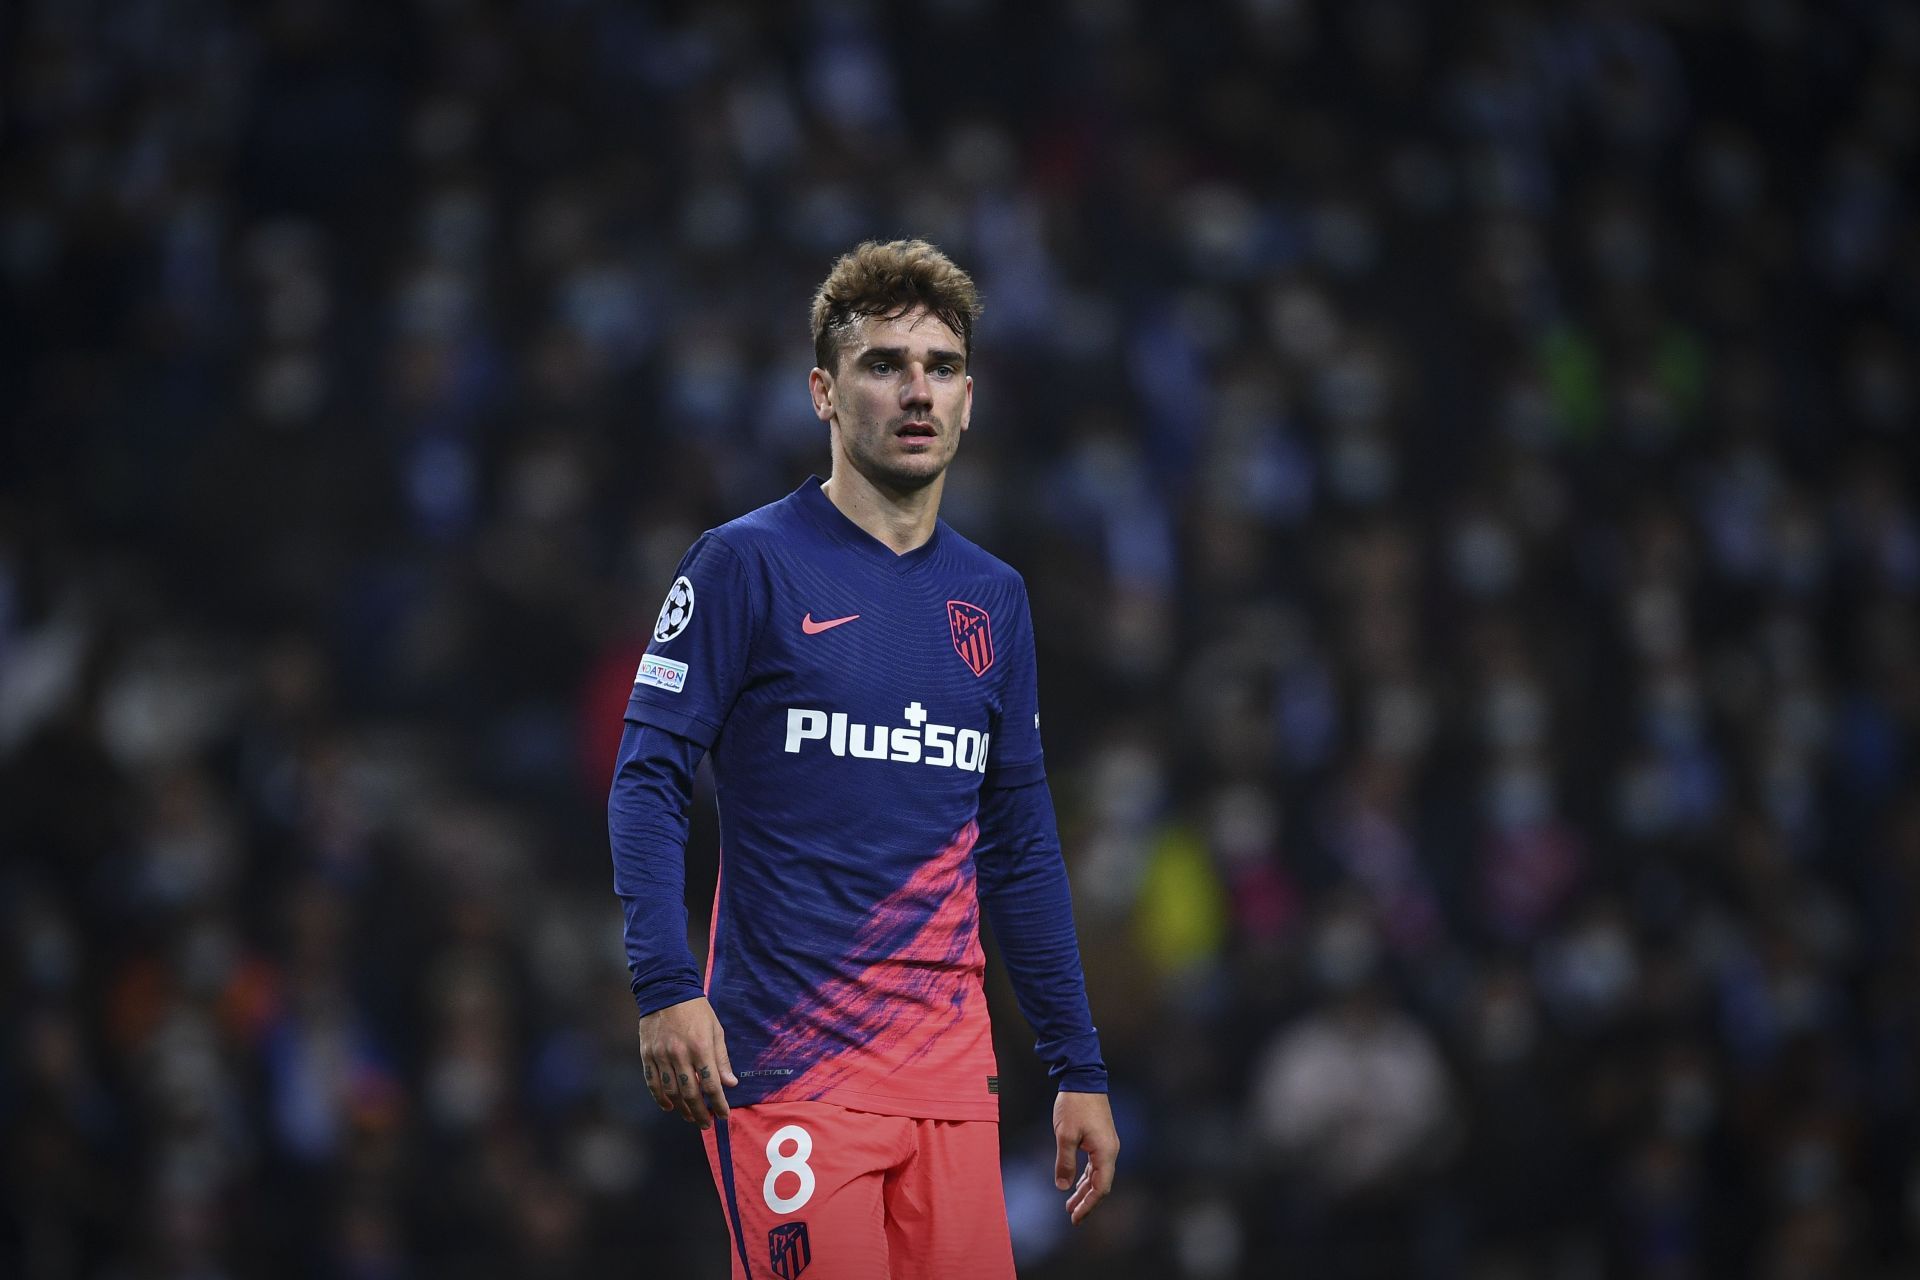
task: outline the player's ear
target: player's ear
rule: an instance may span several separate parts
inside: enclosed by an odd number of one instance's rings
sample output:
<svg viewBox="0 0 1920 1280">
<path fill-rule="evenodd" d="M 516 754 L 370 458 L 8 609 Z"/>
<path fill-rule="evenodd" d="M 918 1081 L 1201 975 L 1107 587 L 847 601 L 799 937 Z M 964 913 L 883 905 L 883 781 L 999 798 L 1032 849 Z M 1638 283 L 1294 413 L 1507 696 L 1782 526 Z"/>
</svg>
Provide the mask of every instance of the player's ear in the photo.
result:
<svg viewBox="0 0 1920 1280">
<path fill-rule="evenodd" d="M 963 434 L 967 430 L 970 424 L 974 382 L 970 374 L 965 377 L 963 408 L 960 423 L 960 428 Z"/>
<path fill-rule="evenodd" d="M 809 389 L 815 415 L 821 422 L 831 422 L 834 413 L 833 396 L 834 389 L 832 375 L 816 365 L 809 373 Z"/>
</svg>

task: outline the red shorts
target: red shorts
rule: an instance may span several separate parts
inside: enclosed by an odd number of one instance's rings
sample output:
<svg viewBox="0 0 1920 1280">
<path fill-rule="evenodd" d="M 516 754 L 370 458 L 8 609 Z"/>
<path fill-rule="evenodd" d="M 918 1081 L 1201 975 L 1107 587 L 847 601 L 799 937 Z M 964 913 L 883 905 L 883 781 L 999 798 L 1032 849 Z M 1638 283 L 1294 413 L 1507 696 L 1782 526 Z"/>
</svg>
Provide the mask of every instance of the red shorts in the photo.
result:
<svg viewBox="0 0 1920 1280">
<path fill-rule="evenodd" d="M 1011 1280 L 1015 1273 L 1001 1183 L 998 1122 L 918 1119 L 860 1112 L 818 1102 L 770 1102 L 739 1108 L 702 1135 L 732 1237 L 733 1279 L 737 1280 L 860 1280 Z"/>
</svg>

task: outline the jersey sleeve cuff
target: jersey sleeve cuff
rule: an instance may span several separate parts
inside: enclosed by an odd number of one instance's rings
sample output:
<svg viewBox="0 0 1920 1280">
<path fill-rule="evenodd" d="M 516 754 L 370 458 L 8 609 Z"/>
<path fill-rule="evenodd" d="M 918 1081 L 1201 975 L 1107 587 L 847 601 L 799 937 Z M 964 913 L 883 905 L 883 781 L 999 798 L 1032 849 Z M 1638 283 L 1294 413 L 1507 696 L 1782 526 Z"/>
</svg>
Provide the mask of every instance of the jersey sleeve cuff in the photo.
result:
<svg viewBox="0 0 1920 1280">
<path fill-rule="evenodd" d="M 627 721 L 654 727 L 692 741 L 704 750 L 710 749 L 719 732 L 719 728 L 700 718 L 680 711 L 666 708 L 651 701 L 632 698 L 624 714 Z"/>
<path fill-rule="evenodd" d="M 990 768 L 985 779 L 985 786 L 998 789 L 1011 789 L 1035 784 L 1045 779 L 1044 759 L 1037 759 L 1030 762 L 1009 764 L 996 768 Z"/>
<path fill-rule="evenodd" d="M 1107 1073 L 1099 1042 L 1097 1030 L 1090 1028 L 1080 1033 L 1059 1040 L 1037 1042 L 1034 1049 L 1042 1061 L 1050 1064 L 1049 1074 L 1060 1090 L 1078 1092 L 1107 1093 Z"/>
<path fill-rule="evenodd" d="M 667 1007 L 702 997 L 706 994 L 699 982 L 681 978 L 674 978 L 633 984 L 635 1001 L 638 1012 L 642 1017 Z"/>
<path fill-rule="evenodd" d="M 1102 1068 L 1084 1067 L 1065 1071 L 1056 1078 L 1056 1087 L 1058 1092 L 1069 1092 L 1107 1094 L 1109 1090 L 1107 1072 Z"/>
</svg>

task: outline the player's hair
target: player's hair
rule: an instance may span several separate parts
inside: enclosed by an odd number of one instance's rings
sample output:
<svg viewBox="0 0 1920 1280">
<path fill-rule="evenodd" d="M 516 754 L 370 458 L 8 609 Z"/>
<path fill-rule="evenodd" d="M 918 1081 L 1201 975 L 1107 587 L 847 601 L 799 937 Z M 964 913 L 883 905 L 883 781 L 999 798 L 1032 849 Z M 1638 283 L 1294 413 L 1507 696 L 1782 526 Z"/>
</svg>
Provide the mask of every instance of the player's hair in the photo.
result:
<svg viewBox="0 0 1920 1280">
<path fill-rule="evenodd" d="M 946 324 L 962 341 L 964 354 L 970 359 L 973 326 L 983 307 L 972 279 L 939 249 L 925 241 L 916 239 L 886 242 L 867 241 L 838 259 L 812 299 L 811 324 L 817 366 L 834 374 L 847 331 L 863 315 L 895 319 L 921 307 Z"/>
</svg>

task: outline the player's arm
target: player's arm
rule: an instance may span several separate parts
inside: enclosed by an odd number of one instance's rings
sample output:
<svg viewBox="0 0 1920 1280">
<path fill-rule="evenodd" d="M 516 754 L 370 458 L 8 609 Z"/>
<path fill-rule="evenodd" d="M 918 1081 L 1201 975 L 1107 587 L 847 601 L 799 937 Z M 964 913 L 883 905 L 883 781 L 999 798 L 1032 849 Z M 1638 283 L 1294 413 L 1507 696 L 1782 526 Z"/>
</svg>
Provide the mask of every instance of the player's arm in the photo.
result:
<svg viewBox="0 0 1920 1280">
<path fill-rule="evenodd" d="M 627 721 L 608 804 L 609 837 L 613 852 L 616 892 L 624 905 L 626 949 L 639 1018 L 640 1048 L 648 1090 L 663 1110 L 676 1110 L 703 1129 L 710 1127 L 712 1114 L 725 1118 L 729 1111 L 723 1088 L 738 1085 L 728 1060 L 724 1033 L 704 993 L 686 937 L 684 858 L 694 771 L 703 752 L 701 745 L 660 728 Z"/>
<path fill-rule="evenodd" d="M 980 899 L 1006 965 L 1022 1012 L 1039 1039 L 1035 1047 L 1059 1090 L 1054 1109 L 1057 1184 L 1064 1190 L 1072 1180 L 1080 1151 L 1087 1152 L 1087 1165 L 1067 1204 L 1076 1225 L 1111 1190 L 1119 1143 L 1107 1098 L 1107 1075 L 1087 1000 L 1067 878 L 1050 791 L 1046 783 L 1039 721 L 1036 660 L 1030 612 L 1022 585 L 1012 622 L 1001 710 L 994 721 L 993 752 L 982 787 L 975 854 Z"/>
<path fill-rule="evenodd" d="M 983 787 L 975 853 L 980 898 L 1011 980 L 1020 1009 L 1037 1036 L 1036 1050 L 1060 1091 L 1055 1103 L 1056 1183 L 1064 1191 L 1072 1181 L 1080 1150 L 1089 1158 L 1066 1207 L 1076 1225 L 1112 1188 L 1119 1143 L 1107 1097 L 1107 1075 L 1087 998 L 1068 885 L 1049 788 L 1043 777 L 1020 785 Z"/>
<path fill-rule="evenodd" d="M 703 1127 L 729 1111 L 723 1089 L 737 1083 L 727 1059 L 724 1034 L 704 993 L 686 938 L 684 855 L 694 769 L 731 714 L 757 630 L 756 586 L 745 560 L 711 532 L 699 539 L 682 560 L 634 682 L 608 809 L 616 888 L 625 909 L 625 939 L 640 1020 L 639 1035 L 648 1086 L 658 1104 Z"/>
</svg>

